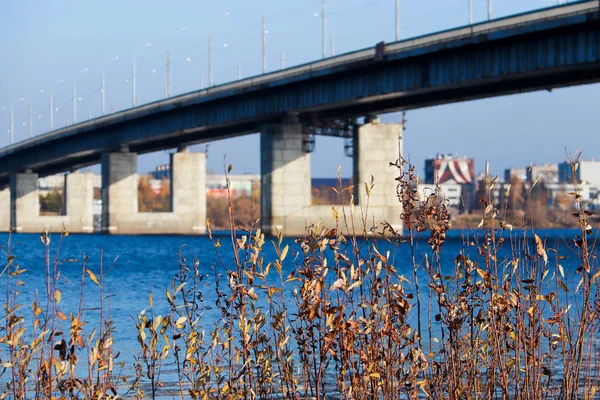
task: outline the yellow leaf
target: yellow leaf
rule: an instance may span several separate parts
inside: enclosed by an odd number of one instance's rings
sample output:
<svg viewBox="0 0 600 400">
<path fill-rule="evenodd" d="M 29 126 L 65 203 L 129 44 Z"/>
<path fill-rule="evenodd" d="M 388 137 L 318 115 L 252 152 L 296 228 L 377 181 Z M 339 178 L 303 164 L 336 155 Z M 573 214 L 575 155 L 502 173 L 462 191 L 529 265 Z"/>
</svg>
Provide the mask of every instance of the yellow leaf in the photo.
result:
<svg viewBox="0 0 600 400">
<path fill-rule="evenodd" d="M 153 297 L 151 292 L 149 295 L 149 304 L 152 309 L 153 306 Z"/>
<path fill-rule="evenodd" d="M 477 269 L 476 271 L 478 275 L 480 275 L 481 278 L 485 280 L 488 280 L 489 276 L 490 275 L 486 272 L 478 268 Z"/>
<path fill-rule="evenodd" d="M 340 278 L 333 283 L 329 290 L 332 291 L 339 289 L 343 289 L 345 286 L 345 280 Z"/>
<path fill-rule="evenodd" d="M 547 264 L 548 260 L 547 254 L 544 248 L 543 242 L 540 237 L 536 234 L 535 237 L 534 235 L 537 248 L 537 252 L 539 256 L 543 258 L 545 264 Z"/>
<path fill-rule="evenodd" d="M 280 258 L 282 262 L 285 259 L 289 249 L 289 245 L 286 245 L 282 251 L 281 254 Z"/>
<path fill-rule="evenodd" d="M 57 289 L 54 293 L 53 297 L 54 297 L 55 302 L 58 304 L 60 302 L 62 295 L 60 291 L 60 290 Z"/>
<path fill-rule="evenodd" d="M 348 291 L 352 291 L 355 288 L 361 285 L 363 281 L 359 280 L 355 282 L 348 288 Z"/>
<path fill-rule="evenodd" d="M 369 374 L 369 378 L 370 377 L 378 379 L 380 378 L 380 374 L 376 372 Z"/>
<path fill-rule="evenodd" d="M 96 276 L 91 270 L 87 269 L 86 270 L 86 271 L 92 281 L 98 285 L 99 285 L 99 282 Z"/>
<path fill-rule="evenodd" d="M 68 319 L 68 317 L 63 313 L 59 311 L 57 311 L 57 314 L 60 319 L 64 321 Z"/>
<path fill-rule="evenodd" d="M 176 326 L 178 329 L 182 329 L 184 325 L 187 320 L 187 318 L 185 316 L 181 316 L 183 317 L 178 318 L 176 322 Z"/>
<path fill-rule="evenodd" d="M 279 292 L 280 290 L 279 288 L 271 287 L 269 287 L 268 290 L 268 295 L 271 299 L 274 294 Z"/>
</svg>

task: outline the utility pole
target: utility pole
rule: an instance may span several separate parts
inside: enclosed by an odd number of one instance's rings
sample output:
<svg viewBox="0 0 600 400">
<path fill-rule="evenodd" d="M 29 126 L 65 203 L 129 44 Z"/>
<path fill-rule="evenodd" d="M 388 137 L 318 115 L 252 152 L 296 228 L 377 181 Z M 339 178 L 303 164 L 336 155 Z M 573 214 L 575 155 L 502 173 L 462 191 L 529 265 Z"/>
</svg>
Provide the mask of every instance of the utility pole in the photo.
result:
<svg viewBox="0 0 600 400">
<path fill-rule="evenodd" d="M 331 55 L 333 58 L 336 54 L 335 53 L 335 41 L 333 36 L 331 36 L 330 41 L 330 49 Z"/>
<path fill-rule="evenodd" d="M 77 107 L 76 88 L 76 84 L 74 79 L 73 90 L 73 124 L 77 123 L 76 122 L 77 114 Z"/>
<path fill-rule="evenodd" d="M 396 5 L 395 10 L 395 37 L 396 41 L 400 41 L 400 0 L 396 0 L 395 5 Z"/>
<path fill-rule="evenodd" d="M 50 114 L 49 118 L 50 130 L 51 132 L 53 129 L 53 91 L 54 87 L 51 88 L 50 97 Z"/>
<path fill-rule="evenodd" d="M 473 23 L 473 19 L 472 4 L 472 0 L 468 0 L 469 18 L 469 25 L 472 25 Z"/>
<path fill-rule="evenodd" d="M 14 141 L 14 116 L 12 108 L 11 107 L 10 122 L 10 144 L 12 145 Z"/>
<path fill-rule="evenodd" d="M 327 34 L 327 0 L 322 0 L 322 55 L 323 59 L 326 58 L 327 54 L 327 40 L 326 42 Z"/>
<path fill-rule="evenodd" d="M 266 34 L 267 36 L 266 23 L 266 18 L 264 15 L 262 18 L 262 73 L 265 74 L 267 70 L 267 39 Z"/>
<path fill-rule="evenodd" d="M 30 100 L 29 107 L 29 138 L 32 138 L 32 119 L 33 121 L 32 114 L 32 104 Z"/>
<path fill-rule="evenodd" d="M 132 107 L 136 107 L 136 72 L 135 53 L 134 55 L 132 65 Z"/>
<path fill-rule="evenodd" d="M 489 22 L 492 18 L 492 0 L 488 0 L 488 20 Z"/>
<path fill-rule="evenodd" d="M 167 52 L 167 86 L 166 97 L 169 98 L 171 97 L 171 52 L 169 49 Z"/>
<path fill-rule="evenodd" d="M 213 81 L 212 60 L 212 52 L 213 42 L 212 33 L 209 33 L 209 47 L 208 64 L 209 62 L 208 68 L 208 72 L 209 76 L 208 79 L 209 83 L 209 87 L 213 87 Z"/>
<path fill-rule="evenodd" d="M 139 98 L 137 93 L 136 74 L 136 54 L 143 49 L 147 47 L 152 46 L 151 45 L 150 41 L 143 46 L 139 48 L 133 53 L 132 62 L 132 106 L 134 107 L 138 105 L 139 103 Z"/>
<path fill-rule="evenodd" d="M 102 71 L 101 78 L 101 91 L 100 89 L 101 95 L 101 116 L 104 116 L 105 110 L 105 80 L 104 71 Z"/>
</svg>

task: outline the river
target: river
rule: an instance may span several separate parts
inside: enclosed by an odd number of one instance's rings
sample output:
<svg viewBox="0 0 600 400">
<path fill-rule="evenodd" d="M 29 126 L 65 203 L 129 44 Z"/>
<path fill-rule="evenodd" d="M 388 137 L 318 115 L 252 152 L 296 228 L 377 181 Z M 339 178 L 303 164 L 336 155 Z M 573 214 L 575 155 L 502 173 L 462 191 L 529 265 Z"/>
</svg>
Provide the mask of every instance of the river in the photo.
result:
<svg viewBox="0 0 600 400">
<path fill-rule="evenodd" d="M 104 272 L 104 293 L 110 303 L 110 317 L 114 320 L 116 347 L 121 353 L 120 359 L 130 364 L 139 349 L 134 319 L 140 311 L 148 308 L 148 295 L 152 290 L 156 314 L 168 311 L 165 290 L 172 287 L 172 277 L 179 271 L 178 256 L 180 249 L 188 260 L 198 257 L 202 271 L 209 275 L 204 295 L 206 304 L 214 304 L 216 297 L 211 285 L 214 280 L 210 267 L 219 263 L 212 241 L 207 236 L 153 236 L 79 235 L 73 234 L 62 239 L 57 235 L 51 235 L 50 258 L 58 257 L 60 274 L 59 284 L 62 295 L 59 309 L 66 314 L 77 311 L 79 306 L 82 260 L 88 256 L 86 267 L 100 277 L 100 261 Z M 38 234 L 20 234 L 10 237 L 10 252 L 18 258 L 14 261 L 27 271 L 19 276 L 24 283 L 19 302 L 29 308 L 23 313 L 30 315 L 29 306 L 35 297 L 45 298 L 44 249 Z M 570 285 L 569 279 L 579 265 L 579 261 L 568 248 L 576 234 L 577 230 L 543 230 L 535 232 L 546 242 L 548 248 L 560 246 L 558 253 L 568 257 L 561 262 Z M 464 232 L 450 231 L 442 250 L 444 274 L 451 274 L 454 260 L 461 250 L 475 257 L 475 247 L 464 245 L 477 237 L 477 232 L 467 241 L 464 237 Z M 383 240 L 378 240 L 375 245 L 382 254 L 389 251 L 394 259 L 394 264 L 408 279 L 412 280 L 411 252 L 407 243 L 395 247 Z M 89 326 L 97 326 L 99 288 L 87 277 L 83 304 Z M 219 250 L 225 264 L 233 266 L 233 257 L 229 236 L 225 232 L 214 237 L 223 243 Z M 289 262 L 284 265 L 284 276 L 294 268 L 294 258 L 299 256 L 300 245 L 290 239 L 283 240 L 290 248 Z M 424 265 L 424 254 L 430 252 L 426 235 L 416 239 L 416 257 L 419 264 Z M 270 238 L 265 245 L 263 255 L 267 260 L 277 258 Z M 210 329 L 218 316 L 216 309 L 205 315 L 203 325 Z M 0 238 L 5 254 L 8 248 L 9 234 L 1 234 Z M 500 254 L 500 259 L 510 259 L 510 246 L 506 244 Z M 0 279 L 0 293 L 6 293 L 6 275 Z M 422 296 L 427 297 L 427 284 L 421 284 Z M 426 281 L 425 271 L 421 270 L 420 279 Z M 554 255 L 549 251 L 552 264 Z M 59 242 L 60 250 L 57 256 Z"/>
</svg>

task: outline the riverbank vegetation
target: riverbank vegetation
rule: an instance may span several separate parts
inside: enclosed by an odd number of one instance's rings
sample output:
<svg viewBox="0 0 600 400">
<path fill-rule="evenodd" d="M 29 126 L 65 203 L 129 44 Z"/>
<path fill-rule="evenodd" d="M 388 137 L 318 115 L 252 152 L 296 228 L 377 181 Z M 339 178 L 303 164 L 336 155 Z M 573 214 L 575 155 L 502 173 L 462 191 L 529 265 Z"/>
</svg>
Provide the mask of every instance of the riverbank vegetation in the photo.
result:
<svg viewBox="0 0 600 400">
<path fill-rule="evenodd" d="M 398 194 L 403 207 L 404 235 L 387 225 L 362 239 L 354 233 L 368 231 L 369 202 L 359 208 L 348 204 L 332 208 L 336 226 L 309 226 L 306 236 L 287 246 L 280 237 L 266 238 L 251 219 L 248 233 L 238 233 L 235 207 L 229 198 L 230 237 L 212 236 L 215 253 L 190 260 L 179 254 L 179 271 L 162 293 L 148 293 L 148 308 L 134 311 L 139 349 L 132 365 L 119 362 L 119 345 L 114 339 L 115 326 L 111 320 L 103 267 L 94 272 L 81 262 L 81 298 L 79 309 L 63 309 L 60 271 L 66 261 L 60 258 L 60 241 L 69 239 L 65 230 L 53 256 L 48 233 L 40 235 L 45 250 L 46 291 L 31 303 L 23 306 L 18 293 L 27 282 L 26 266 L 20 265 L 9 242 L 5 249 L 7 260 L 3 274 L 7 287 L 4 318 L 0 334 L 2 398 L 115 398 L 272 399 L 391 399 L 414 398 L 593 399 L 598 395 L 599 272 L 595 244 L 597 230 L 588 223 L 593 214 L 581 200 L 579 182 L 573 181 L 571 218 L 578 222 L 579 232 L 564 242 L 568 255 L 535 234 L 535 218 L 517 234 L 507 207 L 493 207 L 489 194 L 495 181 L 487 176 L 477 232 L 466 232 L 462 251 L 456 254 L 452 265 L 442 265 L 442 254 L 451 222 L 446 204 L 435 192 L 420 201 L 415 189 L 414 168 L 399 161 L 390 167 L 399 169 Z M 89 284 L 98 287 L 99 324 L 87 325 L 82 305 Z M 417 236 L 426 236 L 429 250 L 416 249 Z M 351 213 L 362 214 L 364 227 L 353 227 Z M 578 266 L 576 271 L 564 271 L 564 256 Z M 392 243 L 397 253 L 380 251 L 382 241 Z M 274 246 L 276 257 L 264 257 L 265 246 Z M 216 311 L 219 317 L 206 324 L 205 315 Z M 167 385 L 167 373 L 176 375 L 176 385 Z M 205 300 L 207 290 L 215 293 L 210 303 Z M 218 260 L 206 266 L 206 259 Z"/>
</svg>

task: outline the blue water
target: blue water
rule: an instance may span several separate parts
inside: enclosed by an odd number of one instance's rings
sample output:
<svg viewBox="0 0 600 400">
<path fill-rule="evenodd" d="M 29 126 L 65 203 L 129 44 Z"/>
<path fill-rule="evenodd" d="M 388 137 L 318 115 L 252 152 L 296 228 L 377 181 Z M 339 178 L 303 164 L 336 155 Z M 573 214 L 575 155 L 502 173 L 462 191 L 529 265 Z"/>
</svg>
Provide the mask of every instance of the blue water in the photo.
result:
<svg viewBox="0 0 600 400">
<path fill-rule="evenodd" d="M 209 237 L 77 235 L 73 234 L 61 240 L 58 235 L 51 236 L 50 258 L 59 258 L 59 287 L 62 293 L 59 309 L 66 314 L 77 313 L 80 297 L 82 260 L 88 256 L 86 267 L 99 276 L 101 260 L 104 273 L 104 294 L 110 303 L 110 317 L 115 323 L 116 348 L 121 352 L 121 360 L 130 363 L 139 349 L 134 319 L 141 310 L 148 309 L 148 295 L 152 290 L 156 315 L 168 313 L 165 290 L 172 288 L 172 278 L 179 271 L 178 254 L 180 248 L 190 265 L 194 258 L 200 259 L 201 271 L 207 274 L 204 293 L 205 303 L 214 306 L 216 298 L 214 290 L 214 276 L 210 267 L 220 264 Z M 10 253 L 17 256 L 16 263 L 26 270 L 20 277 L 24 283 L 18 302 L 25 305 L 25 315 L 30 316 L 30 303 L 36 296 L 44 300 L 46 291 L 44 272 L 44 248 L 38 234 L 21 234 L 10 237 Z M 568 257 L 560 261 L 569 280 L 580 262 L 568 247 L 578 231 L 573 230 L 543 230 L 535 232 L 546 240 L 548 248 L 559 248 L 558 254 Z M 442 256 L 443 274 L 452 274 L 453 260 L 462 251 L 477 260 L 476 247 L 472 245 L 479 234 L 466 238 L 463 232 L 451 231 L 443 247 Z M 389 251 L 397 269 L 412 281 L 411 251 L 407 243 L 396 246 L 380 239 L 375 242 L 382 255 Z M 84 306 L 88 327 L 97 327 L 99 315 L 98 305 L 99 294 L 98 287 L 85 275 Z M 291 239 L 284 239 L 283 247 L 288 244 L 290 248 L 283 272 L 285 277 L 302 260 L 300 246 Z M 234 268 L 229 235 L 223 234 L 215 236 L 224 244 L 219 250 L 223 261 L 228 268 Z M 426 234 L 416 240 L 416 262 L 424 266 L 426 253 L 430 253 Z M 204 325 L 208 331 L 218 318 L 217 309 L 213 307 L 204 317 Z M 276 255 L 270 241 L 276 239 L 268 238 L 263 251 L 263 257 L 268 261 L 275 259 Z M 500 253 L 499 262 L 511 259 L 511 249 L 508 241 Z M 421 283 L 422 296 L 427 297 L 426 273 L 422 268 L 419 273 Z M 9 235 L 0 233 L 0 240 L 4 254 L 8 251 Z M 4 296 L 6 283 L 6 273 L 0 279 L 0 296 Z M 549 265 L 553 265 L 555 253 L 549 251 Z M 62 330 L 68 331 L 68 320 Z M 216 269 L 221 273 L 225 270 L 220 266 Z M 61 249 L 57 257 L 59 241 Z M 515 232 L 515 237 L 522 234 Z"/>
</svg>

